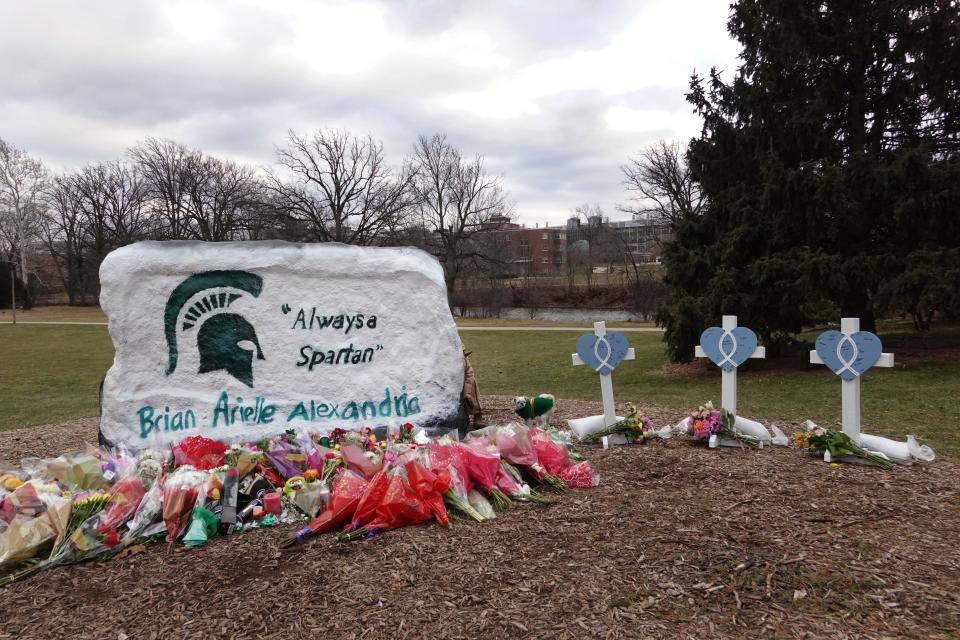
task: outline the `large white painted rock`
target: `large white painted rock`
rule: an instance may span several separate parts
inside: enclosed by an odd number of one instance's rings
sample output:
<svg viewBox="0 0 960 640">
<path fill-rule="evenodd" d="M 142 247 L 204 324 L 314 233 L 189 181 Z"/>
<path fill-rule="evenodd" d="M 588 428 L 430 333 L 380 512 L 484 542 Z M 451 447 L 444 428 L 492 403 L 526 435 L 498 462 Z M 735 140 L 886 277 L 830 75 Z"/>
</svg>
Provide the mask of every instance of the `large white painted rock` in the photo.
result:
<svg viewBox="0 0 960 640">
<path fill-rule="evenodd" d="M 137 448 L 175 443 L 185 436 L 202 434 L 224 441 L 254 440 L 293 429 L 324 432 L 336 427 L 387 426 L 407 422 L 431 428 L 454 427 L 463 385 L 462 347 L 448 304 L 442 268 L 433 257 L 417 249 L 275 242 L 212 243 L 178 242 L 141 242 L 111 252 L 101 265 L 101 301 L 117 353 L 103 386 L 101 433 L 107 440 Z"/>
</svg>

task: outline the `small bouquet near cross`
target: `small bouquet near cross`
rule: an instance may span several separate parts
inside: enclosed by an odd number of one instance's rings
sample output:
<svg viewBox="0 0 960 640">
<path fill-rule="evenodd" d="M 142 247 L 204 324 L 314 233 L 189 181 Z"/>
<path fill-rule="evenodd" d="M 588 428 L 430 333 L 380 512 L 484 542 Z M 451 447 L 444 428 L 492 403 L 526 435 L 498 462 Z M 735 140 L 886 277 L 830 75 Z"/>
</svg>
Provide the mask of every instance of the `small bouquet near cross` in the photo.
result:
<svg viewBox="0 0 960 640">
<path fill-rule="evenodd" d="M 718 411 L 710 401 L 678 423 L 674 430 L 708 442 L 710 448 L 725 446 L 760 448 L 765 444 L 787 445 L 789 440 L 775 425 L 771 425 L 772 434 L 760 423 L 737 415 L 737 369 L 749 359 L 761 359 L 766 357 L 765 348 L 758 345 L 757 337 L 753 330 L 737 325 L 737 316 L 724 315 L 721 327 L 709 327 L 702 332 L 700 342 L 695 351 L 696 357 L 708 358 L 721 369 L 721 407 Z"/>
</svg>

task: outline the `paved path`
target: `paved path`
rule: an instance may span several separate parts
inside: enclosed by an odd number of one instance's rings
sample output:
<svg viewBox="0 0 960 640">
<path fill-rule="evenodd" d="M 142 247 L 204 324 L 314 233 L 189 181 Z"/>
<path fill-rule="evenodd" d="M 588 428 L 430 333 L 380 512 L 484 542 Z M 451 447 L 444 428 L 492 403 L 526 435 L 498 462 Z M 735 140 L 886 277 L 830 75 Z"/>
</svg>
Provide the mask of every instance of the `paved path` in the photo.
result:
<svg viewBox="0 0 960 640">
<path fill-rule="evenodd" d="M 458 326 L 458 331 L 546 331 L 579 332 L 590 331 L 591 327 L 561 327 L 539 326 L 490 326 L 475 325 L 471 326 Z M 18 321 L 17 324 L 30 325 L 61 325 L 84 326 L 106 326 L 107 322 L 81 322 L 59 321 Z M 662 333 L 664 329 L 652 327 L 641 327 L 639 328 L 612 328 L 611 331 L 642 333 Z M 9 321 L 0 321 L 0 324 L 13 324 Z"/>
<path fill-rule="evenodd" d="M 86 325 L 93 326 L 105 326 L 109 323 L 103 322 L 84 322 L 62 321 L 26 321 L 18 320 L 16 324 L 18 325 L 22 324 L 27 325 L 63 325 L 86 326 Z M 0 324 L 14 324 L 10 321 L 0 321 Z"/>
</svg>

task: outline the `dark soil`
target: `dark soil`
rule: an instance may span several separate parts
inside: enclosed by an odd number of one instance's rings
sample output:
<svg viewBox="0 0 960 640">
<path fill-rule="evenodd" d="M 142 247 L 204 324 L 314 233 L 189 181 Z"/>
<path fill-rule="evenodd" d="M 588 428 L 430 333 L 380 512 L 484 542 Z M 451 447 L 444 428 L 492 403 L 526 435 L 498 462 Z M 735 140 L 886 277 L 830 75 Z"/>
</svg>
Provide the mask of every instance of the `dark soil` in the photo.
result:
<svg viewBox="0 0 960 640">
<path fill-rule="evenodd" d="M 433 524 L 391 532 L 369 541 L 336 546 L 328 535 L 291 550 L 279 551 L 276 544 L 293 529 L 292 525 L 215 539 L 198 551 L 154 545 L 123 559 L 51 570 L 0 591 L 0 638 L 717 638 L 955 638 L 960 630 L 960 468 L 950 461 L 887 471 L 854 465 L 833 468 L 793 448 L 709 450 L 681 439 L 602 450 L 595 445 L 580 448 L 603 477 L 601 487 L 556 496 L 552 507 L 516 506 L 487 524 L 455 523 L 447 531 Z M 0 450 L 7 459 L 27 454 L 54 454 L 96 436 L 93 421 L 0 433 Z M 561 401 L 556 419 L 598 411 L 597 403 Z M 508 397 L 485 398 L 495 424 L 510 418 Z M 660 424 L 678 418 L 654 407 L 645 408 Z"/>
</svg>

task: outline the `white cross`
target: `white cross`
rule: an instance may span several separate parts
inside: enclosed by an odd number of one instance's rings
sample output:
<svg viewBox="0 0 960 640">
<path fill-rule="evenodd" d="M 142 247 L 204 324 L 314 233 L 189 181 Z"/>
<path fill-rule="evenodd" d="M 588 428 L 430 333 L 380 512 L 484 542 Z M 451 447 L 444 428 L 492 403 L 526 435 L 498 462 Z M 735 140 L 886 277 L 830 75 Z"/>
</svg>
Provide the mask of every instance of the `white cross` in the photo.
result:
<svg viewBox="0 0 960 640">
<path fill-rule="evenodd" d="M 860 444 L 861 407 L 860 394 L 860 377 L 859 375 L 848 381 L 841 378 L 842 388 L 842 429 L 856 444 Z M 860 323 L 859 318 L 841 318 L 841 332 L 848 336 L 860 331 Z M 894 355 L 890 353 L 882 353 L 874 366 L 890 368 L 894 366 Z M 824 364 L 816 350 L 810 350 L 810 362 L 816 364 Z"/>
<path fill-rule="evenodd" d="M 731 371 L 727 371 L 721 367 L 722 374 L 721 387 L 721 407 L 725 410 L 736 416 L 737 398 L 737 367 L 734 367 Z M 727 332 L 737 328 L 737 316 L 731 315 L 724 315 L 722 318 L 722 328 Z M 758 346 L 748 358 L 765 358 L 765 347 Z M 696 357 L 708 357 L 701 346 L 697 345 L 695 351 Z"/>
<path fill-rule="evenodd" d="M 601 391 L 604 411 L 604 427 L 610 426 L 617 422 L 611 376 L 610 372 L 605 374 L 601 373 L 600 378 Z M 599 339 L 606 335 L 605 321 L 594 322 L 594 333 Z M 574 366 L 585 364 L 578 354 L 574 353 L 572 356 L 572 361 Z M 628 348 L 627 352 L 623 359 L 626 360 L 631 360 L 635 359 L 635 352 L 633 348 Z"/>
</svg>

